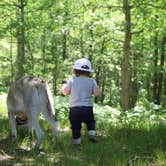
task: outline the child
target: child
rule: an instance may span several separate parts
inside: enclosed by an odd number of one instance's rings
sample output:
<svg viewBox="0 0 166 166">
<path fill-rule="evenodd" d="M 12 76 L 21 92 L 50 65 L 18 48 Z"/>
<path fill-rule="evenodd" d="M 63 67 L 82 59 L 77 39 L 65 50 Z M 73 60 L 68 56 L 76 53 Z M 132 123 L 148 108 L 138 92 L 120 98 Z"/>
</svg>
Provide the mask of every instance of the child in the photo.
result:
<svg viewBox="0 0 166 166">
<path fill-rule="evenodd" d="M 96 82 L 93 78 L 90 78 L 91 71 L 92 73 L 93 71 L 91 66 L 91 62 L 87 59 L 83 58 L 76 61 L 75 62 L 73 68 L 73 72 L 75 76 L 69 79 L 66 84 L 63 84 L 61 90 L 63 95 L 70 95 L 69 100 L 69 106 L 70 108 L 69 117 L 71 125 L 72 132 L 73 144 L 75 144 L 80 145 L 81 141 L 80 137 L 81 135 L 81 124 L 82 122 L 86 123 L 88 132 L 88 137 L 91 142 L 95 142 L 96 141 L 95 136 L 95 123 L 93 111 L 93 104 L 91 100 L 91 97 L 93 93 L 95 96 L 99 96 L 99 89 Z"/>
</svg>

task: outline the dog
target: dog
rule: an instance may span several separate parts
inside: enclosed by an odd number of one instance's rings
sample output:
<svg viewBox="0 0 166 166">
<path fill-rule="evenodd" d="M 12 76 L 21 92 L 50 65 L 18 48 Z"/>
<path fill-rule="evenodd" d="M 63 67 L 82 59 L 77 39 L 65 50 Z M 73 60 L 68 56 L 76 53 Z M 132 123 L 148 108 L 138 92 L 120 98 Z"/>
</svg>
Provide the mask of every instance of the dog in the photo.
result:
<svg viewBox="0 0 166 166">
<path fill-rule="evenodd" d="M 52 129 L 54 137 L 55 138 L 57 137 L 58 131 L 58 123 L 55 116 L 54 115 L 55 112 L 53 104 L 53 98 L 51 92 L 47 83 L 42 79 L 38 77 L 30 76 L 24 76 L 13 83 L 10 88 L 8 93 L 7 100 L 8 115 L 12 138 L 16 140 L 17 134 L 16 124 L 22 125 L 26 125 L 30 128 L 34 129 L 36 134 L 37 140 L 35 146 L 35 148 L 39 148 L 42 141 L 44 135 L 42 130 L 39 124 L 39 116 L 41 112 L 44 115 L 45 119 L 50 125 Z"/>
</svg>

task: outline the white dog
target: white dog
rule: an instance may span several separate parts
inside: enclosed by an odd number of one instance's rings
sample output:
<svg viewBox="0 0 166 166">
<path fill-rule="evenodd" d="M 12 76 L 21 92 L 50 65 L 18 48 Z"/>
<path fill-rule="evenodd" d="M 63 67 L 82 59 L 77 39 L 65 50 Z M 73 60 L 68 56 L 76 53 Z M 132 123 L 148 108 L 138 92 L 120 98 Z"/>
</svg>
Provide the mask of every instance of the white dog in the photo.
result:
<svg viewBox="0 0 166 166">
<path fill-rule="evenodd" d="M 23 121 L 27 121 L 28 123 L 29 128 L 33 128 L 35 131 L 37 138 L 35 148 L 39 147 L 43 138 L 43 133 L 40 127 L 39 122 L 39 116 L 42 112 L 44 116 L 47 121 L 50 125 L 53 131 L 53 133 L 55 137 L 57 136 L 58 128 L 58 124 L 54 116 L 55 111 L 54 110 L 52 96 L 49 88 L 46 82 L 41 79 L 37 77 L 29 76 L 25 76 L 18 80 L 10 86 L 9 93 L 8 92 L 7 100 L 8 114 L 12 137 L 15 138 L 17 137 L 16 122 L 16 120 L 23 119 Z"/>
</svg>

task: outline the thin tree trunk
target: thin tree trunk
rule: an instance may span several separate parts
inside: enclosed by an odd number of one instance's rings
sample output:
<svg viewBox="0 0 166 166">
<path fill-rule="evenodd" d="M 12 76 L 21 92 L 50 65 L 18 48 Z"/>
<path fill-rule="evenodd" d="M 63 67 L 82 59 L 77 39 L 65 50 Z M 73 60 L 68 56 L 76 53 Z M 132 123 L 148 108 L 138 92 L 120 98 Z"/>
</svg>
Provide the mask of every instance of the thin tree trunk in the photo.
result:
<svg viewBox="0 0 166 166">
<path fill-rule="evenodd" d="M 102 71 L 100 75 L 101 75 L 101 95 L 100 100 L 102 104 L 103 104 L 105 96 L 105 87 L 106 77 L 106 73 L 104 65 L 104 63 L 105 62 L 101 61 L 102 67 Z M 100 52 L 101 56 L 104 52 L 105 46 L 105 43 L 106 41 L 104 37 L 103 39 Z"/>
<path fill-rule="evenodd" d="M 32 74 L 34 71 L 34 62 L 33 49 L 29 41 L 27 43 L 27 48 L 29 52 L 30 56 L 31 65 L 30 69 Z"/>
<path fill-rule="evenodd" d="M 11 29 L 11 34 L 10 47 L 10 59 L 11 73 L 11 81 L 9 82 L 13 82 L 14 80 L 14 72 L 13 59 L 13 36 L 12 31 Z"/>
<path fill-rule="evenodd" d="M 57 54 L 57 45 L 56 41 L 57 43 L 55 35 L 53 35 L 51 41 L 52 39 L 51 44 L 51 48 L 52 60 L 54 65 L 52 73 L 53 79 L 53 89 L 54 95 L 57 95 L 57 90 L 58 92 L 57 88 L 57 84 L 59 73 L 59 69 L 58 71 L 59 65 L 59 58 Z"/>
<path fill-rule="evenodd" d="M 17 5 L 17 15 L 18 19 L 17 34 L 17 66 L 18 64 L 17 71 L 17 77 L 19 78 L 24 75 L 25 69 L 24 70 L 25 58 L 25 51 L 24 47 L 25 43 L 25 37 L 24 20 L 24 10 L 25 4 L 24 0 L 21 0 L 19 5 Z"/>
<path fill-rule="evenodd" d="M 64 61 L 67 57 L 67 39 L 69 31 L 69 30 L 65 28 L 65 27 L 67 23 L 67 19 L 69 18 L 67 18 L 69 13 L 68 8 L 68 0 L 65 0 L 64 4 L 65 2 L 65 7 L 64 11 L 65 9 L 64 13 L 65 11 L 64 16 L 64 20 L 63 24 L 64 28 L 62 32 L 62 39 L 63 41 L 62 46 L 63 44 L 62 49 L 62 57 Z"/>
<path fill-rule="evenodd" d="M 64 61 L 67 57 L 67 34 L 66 29 L 63 33 L 63 46 L 62 55 Z"/>
<path fill-rule="evenodd" d="M 132 56 L 132 80 L 130 82 L 130 100 L 129 104 L 130 106 L 128 107 L 133 108 L 134 108 L 136 104 L 138 97 L 140 85 L 139 86 L 138 75 L 137 77 L 138 73 L 138 70 L 137 70 L 139 66 L 140 58 L 143 56 L 139 53 L 133 53 Z"/>
<path fill-rule="evenodd" d="M 100 88 L 100 78 L 101 66 L 100 65 L 96 67 L 96 72 L 95 70 L 96 77 L 97 78 L 95 78 L 98 85 Z M 99 102 L 98 101 L 98 97 L 95 97 L 95 103 Z"/>
<path fill-rule="evenodd" d="M 145 88 L 147 92 L 147 98 L 150 102 L 152 99 L 151 86 L 150 87 L 151 82 L 149 77 L 148 77 L 145 82 L 145 86 L 146 84 Z"/>
<path fill-rule="evenodd" d="M 101 91 L 100 100 L 102 104 L 104 101 L 105 96 L 104 94 L 105 88 L 106 76 L 104 64 L 104 61 L 100 61 L 99 64 L 99 66 L 97 66 L 98 71 L 97 69 L 96 74 L 96 80 L 98 84 L 99 87 L 101 87 Z M 100 55 L 102 55 L 104 53 L 105 45 L 105 38 L 103 38 L 103 39 L 100 51 Z M 95 102 L 97 103 L 99 98 L 100 97 L 95 97 Z"/>
<path fill-rule="evenodd" d="M 130 55 L 130 50 L 131 32 L 131 25 L 130 12 L 130 8 L 128 0 L 123 0 L 123 5 L 125 16 L 125 37 L 123 49 L 123 57 L 122 61 L 121 76 L 121 93 L 120 97 L 122 110 L 124 111 L 129 109 L 130 93 L 130 82 L 131 74 L 129 61 Z"/>
<path fill-rule="evenodd" d="M 165 108 L 166 104 L 166 74 L 163 75 L 165 75 L 164 79 L 163 90 L 163 100 L 162 104 Z"/>
<path fill-rule="evenodd" d="M 101 97 L 100 98 L 101 104 L 103 104 L 105 97 L 105 90 L 106 76 L 106 72 L 104 71 L 104 67 L 103 69 L 102 76 L 101 80 L 102 78 L 101 83 Z"/>
<path fill-rule="evenodd" d="M 90 35 L 90 41 L 91 41 L 89 45 L 89 60 L 92 61 L 93 57 L 94 43 L 94 34 L 93 25 L 93 21 L 91 21 L 90 26 L 90 33 L 89 31 Z M 94 7 L 92 10 L 92 13 L 94 13 Z"/>
<path fill-rule="evenodd" d="M 157 104 L 160 104 L 161 102 L 162 91 L 163 85 L 163 80 L 164 68 L 165 58 L 165 54 L 164 50 L 165 50 L 166 37 L 163 37 L 161 44 L 161 49 L 160 64 L 160 71 L 158 81 L 158 91 L 157 100 Z"/>
<path fill-rule="evenodd" d="M 83 58 L 85 53 L 84 48 L 84 41 L 83 37 L 84 38 L 83 31 L 82 27 L 80 31 L 81 35 L 80 40 L 80 44 L 81 54 Z"/>
<path fill-rule="evenodd" d="M 93 27 L 93 25 L 90 26 L 92 26 L 90 30 L 90 34 L 91 40 L 90 38 L 91 41 L 89 47 L 89 60 L 92 61 L 93 55 L 93 49 L 94 45 L 93 47 L 94 42 L 93 44 L 94 40 Z"/>
<path fill-rule="evenodd" d="M 158 87 L 158 70 L 157 72 L 158 64 L 158 55 L 157 40 L 157 33 L 154 39 L 154 48 L 155 46 L 154 55 L 154 69 L 153 84 L 153 94 L 154 102 L 157 103 L 158 97 L 157 93 Z"/>
<path fill-rule="evenodd" d="M 43 76 L 46 72 L 46 31 L 44 28 L 43 32 L 41 44 L 42 56 L 42 63 L 43 61 L 42 66 L 42 70 Z"/>
</svg>

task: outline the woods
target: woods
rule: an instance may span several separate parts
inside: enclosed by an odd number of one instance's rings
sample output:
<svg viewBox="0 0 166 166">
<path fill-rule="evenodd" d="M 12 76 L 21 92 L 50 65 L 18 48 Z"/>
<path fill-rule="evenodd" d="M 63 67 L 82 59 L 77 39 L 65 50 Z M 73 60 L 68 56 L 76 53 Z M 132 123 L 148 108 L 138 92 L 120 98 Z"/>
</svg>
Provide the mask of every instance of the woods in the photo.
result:
<svg viewBox="0 0 166 166">
<path fill-rule="evenodd" d="M 0 115 L 0 165 L 72 165 L 85 165 L 89 166 L 96 165 L 127 165 L 131 166 L 140 165 L 166 165 L 166 88 L 166 0 L 35 0 L 1 0 L 0 3 Z M 56 116 L 59 126 L 59 132 L 56 146 L 53 146 L 51 128 L 47 122 L 43 120 L 43 116 L 34 121 L 40 124 L 41 128 L 45 134 L 39 151 L 32 151 L 36 141 L 36 135 L 31 136 L 20 126 L 16 126 L 18 133 L 18 139 L 12 142 L 9 123 L 6 101 L 10 85 L 23 75 L 39 77 L 48 82 L 50 88 L 54 98 Z M 97 142 L 94 144 L 88 141 L 88 131 L 85 124 L 82 125 L 81 134 L 81 144 L 79 148 L 73 148 L 71 141 L 71 126 L 68 118 L 69 112 L 68 97 L 61 96 L 61 83 L 69 78 L 72 74 L 72 70 L 73 62 L 81 58 L 88 58 L 92 63 L 92 69 L 94 69 L 92 76 L 97 82 L 101 91 L 100 96 L 94 98 L 94 114 L 96 125 L 96 138 Z M 41 108 L 36 107 L 39 112 L 45 106 L 37 103 Z M 35 100 L 28 96 L 27 98 L 36 104 Z M 18 86 L 16 87 L 22 92 L 24 91 Z M 25 97 L 21 97 L 19 101 L 22 101 Z M 38 92 L 35 96 L 39 96 Z"/>
<path fill-rule="evenodd" d="M 166 38 L 166 2 L 163 0 L 155 0 L 151 1 L 145 0 L 140 1 L 132 0 L 125 0 L 121 1 L 117 0 L 108 1 L 100 0 L 97 1 L 93 0 L 78 1 L 72 0 L 57 1 L 51 0 L 40 0 L 36 1 L 28 0 L 2 0 L 0 3 L 0 85 L 0 91 L 6 92 L 11 83 L 22 75 L 32 75 L 39 76 L 48 81 L 52 88 L 55 96 L 61 95 L 59 89 L 61 82 L 71 74 L 73 61 L 82 57 L 89 58 L 92 62 L 95 71 L 92 76 L 96 79 L 101 91 L 100 97 L 95 99 L 96 103 L 107 104 L 114 107 L 120 106 L 123 111 L 129 110 L 142 100 L 146 100 L 165 107 L 166 101 Z"/>
</svg>

